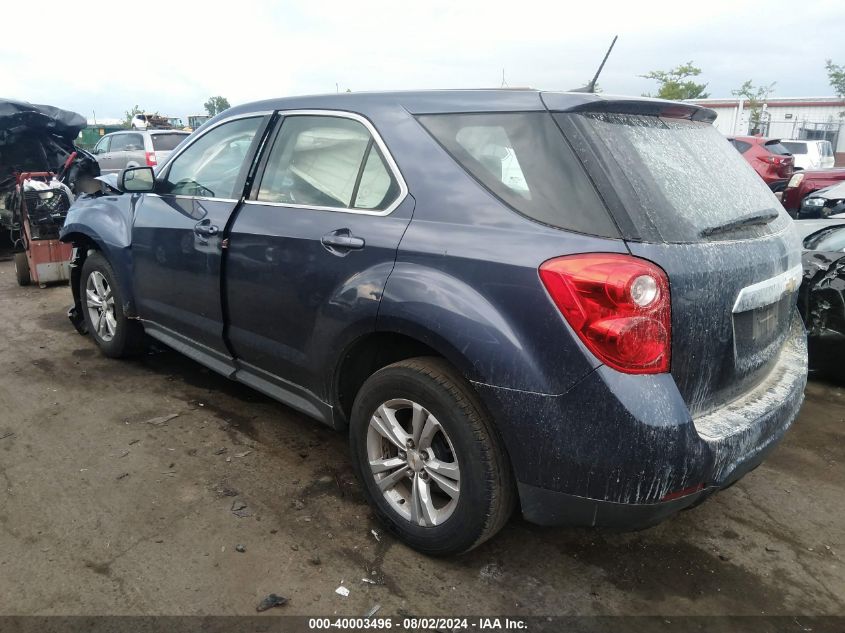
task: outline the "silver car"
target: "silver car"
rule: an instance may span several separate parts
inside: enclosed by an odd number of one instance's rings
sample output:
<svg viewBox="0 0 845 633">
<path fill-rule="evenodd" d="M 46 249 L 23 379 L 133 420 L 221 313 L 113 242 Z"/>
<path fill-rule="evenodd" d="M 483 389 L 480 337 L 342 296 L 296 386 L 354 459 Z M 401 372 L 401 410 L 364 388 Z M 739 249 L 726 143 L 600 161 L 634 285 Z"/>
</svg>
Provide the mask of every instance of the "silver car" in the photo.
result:
<svg viewBox="0 0 845 633">
<path fill-rule="evenodd" d="M 170 154 L 190 133 L 174 130 L 151 130 L 147 131 L 134 131 L 116 132 L 103 136 L 92 150 L 98 162 L 102 174 L 116 173 L 128 167 L 147 166 L 155 167 L 159 164 L 163 163 Z"/>
</svg>

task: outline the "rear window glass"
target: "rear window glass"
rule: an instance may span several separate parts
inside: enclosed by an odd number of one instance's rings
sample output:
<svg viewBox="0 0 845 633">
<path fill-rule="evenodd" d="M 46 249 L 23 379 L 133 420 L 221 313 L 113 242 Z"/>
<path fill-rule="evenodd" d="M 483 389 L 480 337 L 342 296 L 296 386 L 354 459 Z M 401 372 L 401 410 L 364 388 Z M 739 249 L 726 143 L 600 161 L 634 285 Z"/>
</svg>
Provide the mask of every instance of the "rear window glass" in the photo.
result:
<svg viewBox="0 0 845 633">
<path fill-rule="evenodd" d="M 773 154 L 780 155 L 789 155 L 790 151 L 779 141 L 769 141 L 764 144 L 765 149 Z"/>
<path fill-rule="evenodd" d="M 154 151 L 172 151 L 188 136 L 184 134 L 153 134 L 151 137 Z"/>
<path fill-rule="evenodd" d="M 734 139 L 730 139 L 730 141 L 734 146 L 740 153 L 744 153 L 751 148 L 751 144 L 746 142 Z"/>
<path fill-rule="evenodd" d="M 794 155 L 803 155 L 807 154 L 807 145 L 803 143 L 787 142 L 783 142 L 782 144 L 786 149 L 790 153 Z"/>
<path fill-rule="evenodd" d="M 516 211 L 542 223 L 579 232 L 610 237 L 620 236 L 602 201 L 579 161 L 548 113 L 524 113 L 445 114 L 419 116 L 420 122 L 456 161 L 492 193 Z"/>
<path fill-rule="evenodd" d="M 125 134 L 117 134 L 112 137 L 110 151 L 114 152 L 125 151 L 138 151 L 144 149 L 143 137 L 139 134 L 133 133 L 127 133 Z"/>
<path fill-rule="evenodd" d="M 692 242 L 764 235 L 783 228 L 790 219 L 781 212 L 778 217 L 763 224 L 738 221 L 760 215 L 774 216 L 781 205 L 766 184 L 722 135 L 709 123 L 652 116 L 603 113 L 583 114 L 558 114 L 557 117 L 572 117 L 609 168 L 617 167 L 630 185 L 630 191 L 618 191 L 633 222 L 644 235 L 668 242 Z M 728 231 L 712 230 L 732 223 L 737 229 Z"/>
</svg>

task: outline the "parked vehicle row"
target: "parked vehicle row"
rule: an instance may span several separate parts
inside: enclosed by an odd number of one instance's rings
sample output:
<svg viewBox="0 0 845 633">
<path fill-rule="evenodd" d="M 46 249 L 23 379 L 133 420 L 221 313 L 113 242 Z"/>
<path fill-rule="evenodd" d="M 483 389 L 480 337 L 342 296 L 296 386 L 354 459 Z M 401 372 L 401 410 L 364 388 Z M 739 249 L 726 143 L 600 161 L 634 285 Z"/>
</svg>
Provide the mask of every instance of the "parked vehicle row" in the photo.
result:
<svg viewBox="0 0 845 633">
<path fill-rule="evenodd" d="M 769 139 L 758 136 L 736 136 L 728 139 L 770 188 L 774 193 L 783 191 L 794 172 L 795 159 L 779 139 Z"/>
<path fill-rule="evenodd" d="M 155 171 L 146 165 L 122 170 L 111 195 L 80 197 L 69 213 L 61 238 L 77 246 L 73 271 L 74 321 L 110 357 L 138 352 L 146 334 L 349 435 L 351 455 L 369 501 L 382 521 L 405 542 L 432 555 L 466 551 L 495 534 L 518 502 L 525 517 L 537 523 L 635 528 L 651 525 L 729 485 L 761 462 L 795 420 L 806 382 L 806 342 L 795 302 L 801 271 L 801 249 L 792 222 L 770 190 L 711 125 L 715 113 L 693 105 L 575 93 L 523 91 L 433 91 L 277 99 L 231 108 L 184 141 Z M 754 150 L 779 159 L 767 162 L 785 183 L 791 157 L 763 141 Z"/>
<path fill-rule="evenodd" d="M 827 169 L 834 167 L 835 159 L 832 144 L 826 140 L 784 140 L 780 142 L 794 158 L 794 165 L 796 170 Z"/>
<path fill-rule="evenodd" d="M 825 200 L 828 192 L 845 182 L 845 169 L 824 169 L 796 173 L 791 180 L 785 192 L 783 201 L 788 213 L 800 219 L 807 218 L 826 217 L 838 212 L 834 209 L 836 204 L 827 204 Z M 831 201 L 836 199 L 835 191 L 831 196 Z"/>
<path fill-rule="evenodd" d="M 802 209 L 802 203 L 809 194 L 845 180 L 845 169 L 834 169 L 834 157 L 832 145 L 829 141 L 815 140 L 783 140 L 766 138 L 758 136 L 731 137 L 728 139 L 771 189 L 780 195 L 783 205 L 793 217 L 807 217 L 819 217 L 819 211 L 824 212 L 824 206 L 812 207 L 819 204 L 817 200 L 811 201 L 809 209 Z"/>
</svg>

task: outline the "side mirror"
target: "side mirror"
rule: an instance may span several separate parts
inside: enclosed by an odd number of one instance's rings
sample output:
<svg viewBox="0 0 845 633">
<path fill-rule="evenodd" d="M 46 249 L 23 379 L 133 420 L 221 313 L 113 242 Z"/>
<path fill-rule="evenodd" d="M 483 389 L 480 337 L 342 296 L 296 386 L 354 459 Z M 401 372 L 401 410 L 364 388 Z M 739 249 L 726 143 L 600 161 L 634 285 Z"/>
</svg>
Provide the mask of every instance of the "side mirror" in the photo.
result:
<svg viewBox="0 0 845 633">
<path fill-rule="evenodd" d="M 155 177 L 152 167 L 142 166 L 144 167 L 133 167 L 125 169 L 120 173 L 118 180 L 118 186 L 123 191 L 133 193 L 144 193 L 153 191 L 155 184 Z"/>
</svg>

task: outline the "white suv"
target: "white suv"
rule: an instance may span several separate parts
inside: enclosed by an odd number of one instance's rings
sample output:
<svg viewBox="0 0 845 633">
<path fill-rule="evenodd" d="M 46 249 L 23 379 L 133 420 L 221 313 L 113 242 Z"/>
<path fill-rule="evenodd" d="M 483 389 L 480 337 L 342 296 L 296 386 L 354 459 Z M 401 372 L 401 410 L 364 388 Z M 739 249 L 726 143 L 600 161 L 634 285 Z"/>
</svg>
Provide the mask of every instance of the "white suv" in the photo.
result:
<svg viewBox="0 0 845 633">
<path fill-rule="evenodd" d="M 782 140 L 781 142 L 794 157 L 794 168 L 807 169 L 832 168 L 835 162 L 833 149 L 831 143 L 826 140 Z"/>
</svg>

